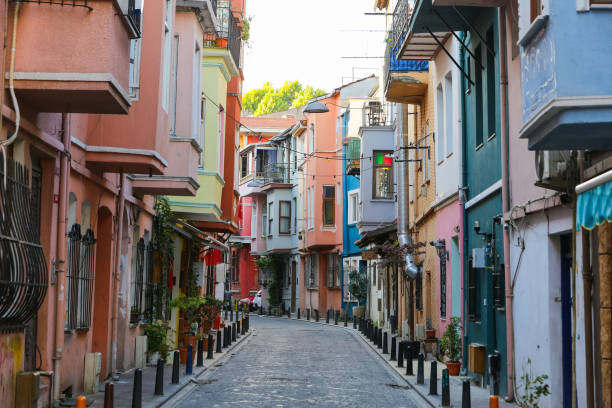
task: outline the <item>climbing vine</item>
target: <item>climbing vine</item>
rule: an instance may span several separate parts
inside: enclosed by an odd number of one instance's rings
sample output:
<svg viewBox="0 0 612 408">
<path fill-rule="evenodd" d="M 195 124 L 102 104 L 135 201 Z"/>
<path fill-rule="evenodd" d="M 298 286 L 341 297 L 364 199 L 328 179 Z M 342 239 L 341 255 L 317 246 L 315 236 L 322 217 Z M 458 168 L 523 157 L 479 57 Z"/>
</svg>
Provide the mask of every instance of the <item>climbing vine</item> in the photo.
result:
<svg viewBox="0 0 612 408">
<path fill-rule="evenodd" d="M 169 309 L 168 305 L 171 295 L 168 285 L 169 273 L 172 264 L 174 251 L 173 222 L 173 214 L 167 199 L 164 197 L 156 197 L 154 205 L 155 214 L 153 220 L 153 241 L 155 261 L 159 268 L 159 280 L 155 286 L 153 292 L 153 310 L 149 311 L 149 319 L 159 319 L 164 320 L 168 317 Z"/>
</svg>

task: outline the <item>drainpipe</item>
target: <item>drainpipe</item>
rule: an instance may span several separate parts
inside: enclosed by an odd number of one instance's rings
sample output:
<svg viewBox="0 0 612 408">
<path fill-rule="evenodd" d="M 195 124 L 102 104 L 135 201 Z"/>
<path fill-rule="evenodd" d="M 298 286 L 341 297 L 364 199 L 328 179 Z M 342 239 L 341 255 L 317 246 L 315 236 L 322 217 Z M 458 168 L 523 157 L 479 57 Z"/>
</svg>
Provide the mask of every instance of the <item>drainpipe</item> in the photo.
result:
<svg viewBox="0 0 612 408">
<path fill-rule="evenodd" d="M 500 64 L 500 93 L 501 139 L 502 173 L 502 205 L 504 214 L 510 210 L 509 195 L 509 163 L 508 128 L 507 73 L 506 28 L 506 16 L 504 7 L 498 7 L 498 19 L 500 26 L 499 34 Z M 505 280 L 506 336 L 507 350 L 507 386 L 508 392 L 506 400 L 511 402 L 514 398 L 514 343 L 513 320 L 513 292 L 511 284 L 510 253 L 510 243 L 509 228 L 503 227 L 503 241 Z"/>
<path fill-rule="evenodd" d="M 53 389 L 54 399 L 58 399 L 60 394 L 61 371 L 61 364 L 64 340 L 65 289 L 65 264 L 67 242 L 66 242 L 68 215 L 67 201 L 68 197 L 68 187 L 69 171 L 68 154 L 70 147 L 70 127 L 69 122 L 70 118 L 68 114 L 62 113 L 62 135 L 64 150 L 60 157 L 59 188 L 59 209 L 57 215 L 58 226 L 57 229 L 57 246 L 55 268 L 56 279 L 55 292 L 56 299 L 55 306 L 55 353 L 53 357 L 53 370 L 54 374 Z"/>
<path fill-rule="evenodd" d="M 400 161 L 398 169 L 398 179 L 397 183 L 398 193 L 398 241 L 400 245 L 408 245 L 412 242 L 409 232 L 409 179 L 407 176 L 409 165 L 408 167 L 407 143 L 406 136 L 403 131 L 403 121 L 402 125 L 399 129 L 397 139 L 400 150 Z M 405 275 L 412 279 L 416 279 L 418 275 L 418 268 L 415 264 L 413 259 L 412 254 L 406 254 L 405 259 Z"/>
<path fill-rule="evenodd" d="M 115 265 L 113 277 L 112 300 L 112 310 L 111 314 L 112 318 L 112 324 L 111 328 L 112 332 L 111 341 L 111 374 L 115 374 L 117 367 L 117 338 L 118 306 L 118 287 L 120 283 L 120 273 L 121 253 L 124 207 L 124 193 L 125 179 L 122 169 L 119 176 L 120 187 L 119 188 L 117 209 L 118 207 L 117 220 L 115 258 Z"/>
</svg>

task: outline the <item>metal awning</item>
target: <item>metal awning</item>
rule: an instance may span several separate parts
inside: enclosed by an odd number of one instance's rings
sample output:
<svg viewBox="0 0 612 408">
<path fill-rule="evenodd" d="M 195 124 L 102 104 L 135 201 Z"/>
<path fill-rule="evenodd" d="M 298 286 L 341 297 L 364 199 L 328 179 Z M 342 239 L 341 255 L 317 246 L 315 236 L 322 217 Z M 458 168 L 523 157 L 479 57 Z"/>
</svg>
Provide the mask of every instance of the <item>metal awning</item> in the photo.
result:
<svg viewBox="0 0 612 408">
<path fill-rule="evenodd" d="M 221 251 L 229 251 L 229 246 L 228 246 L 184 221 L 176 218 L 175 222 L 174 229 L 179 231 L 188 233 L 192 238 L 204 244 Z"/>
<path fill-rule="evenodd" d="M 577 232 L 582 228 L 590 230 L 606 221 L 612 221 L 612 170 L 609 171 L 576 186 L 576 193 L 578 194 L 576 208 L 576 226 Z"/>
</svg>

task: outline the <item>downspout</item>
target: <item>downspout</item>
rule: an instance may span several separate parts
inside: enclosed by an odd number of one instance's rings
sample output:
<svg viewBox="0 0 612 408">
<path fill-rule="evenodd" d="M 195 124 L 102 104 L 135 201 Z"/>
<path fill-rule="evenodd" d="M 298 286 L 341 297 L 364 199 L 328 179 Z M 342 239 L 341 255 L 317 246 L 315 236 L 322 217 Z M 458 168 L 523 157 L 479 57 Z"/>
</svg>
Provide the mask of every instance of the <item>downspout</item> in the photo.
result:
<svg viewBox="0 0 612 408">
<path fill-rule="evenodd" d="M 409 190 L 407 172 L 408 174 L 408 164 L 406 136 L 403 131 L 403 119 L 402 125 L 399 129 L 397 139 L 399 150 L 400 159 L 398 169 L 397 192 L 398 190 L 398 241 L 401 246 L 408 245 L 412 242 L 409 232 Z M 407 277 L 411 279 L 416 279 L 418 275 L 418 267 L 415 265 L 412 254 L 405 254 L 405 268 L 404 272 Z"/>
<path fill-rule="evenodd" d="M 68 155 L 70 147 L 70 136 L 69 115 L 63 112 L 62 117 L 62 135 L 64 150 L 60 155 L 59 188 L 59 204 L 57 218 L 58 223 L 57 232 L 57 246 L 55 267 L 56 281 L 55 294 L 56 298 L 55 305 L 55 353 L 53 357 L 53 370 L 54 374 L 53 385 L 53 393 L 54 399 L 59 399 L 60 394 L 61 376 L 61 364 L 64 340 L 65 290 L 65 284 L 66 252 L 67 244 L 66 240 L 68 215 L 67 207 L 69 170 L 68 161 Z"/>
<path fill-rule="evenodd" d="M 500 25 L 499 36 L 500 62 L 500 93 L 501 145 L 502 169 L 502 206 L 504 214 L 510 211 L 509 194 L 509 178 L 508 113 L 507 88 L 508 84 L 507 75 L 506 20 L 505 7 L 498 7 L 498 20 Z M 503 242 L 505 286 L 506 330 L 507 358 L 507 401 L 512 401 L 514 397 L 514 343 L 513 320 L 513 291 L 511 283 L 510 254 L 510 241 L 509 228 L 503 227 Z"/>
<path fill-rule="evenodd" d="M 125 204 L 124 197 L 125 179 L 122 169 L 119 175 L 120 186 L 119 187 L 117 209 L 118 207 L 117 219 L 115 257 L 115 266 L 113 276 L 112 303 L 112 309 L 111 313 L 112 319 L 112 324 L 111 328 L 112 332 L 111 339 L 111 374 L 115 374 L 117 367 L 117 339 L 118 305 L 118 288 L 120 281 L 120 273 L 121 253 L 124 208 Z"/>
</svg>

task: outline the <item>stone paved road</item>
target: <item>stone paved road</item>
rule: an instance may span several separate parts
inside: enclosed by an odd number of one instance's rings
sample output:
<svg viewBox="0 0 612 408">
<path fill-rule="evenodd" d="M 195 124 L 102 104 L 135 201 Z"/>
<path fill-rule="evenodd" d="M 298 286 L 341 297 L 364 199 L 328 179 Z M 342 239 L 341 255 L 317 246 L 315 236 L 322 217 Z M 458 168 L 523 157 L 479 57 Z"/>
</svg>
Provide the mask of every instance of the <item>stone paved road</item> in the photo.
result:
<svg viewBox="0 0 612 408">
<path fill-rule="evenodd" d="M 361 341 L 352 334 L 340 328 L 278 318 L 251 316 L 251 328 L 257 329 L 247 343 L 220 367 L 206 377 L 205 384 L 200 385 L 174 406 L 181 407 L 298 407 L 426 407 L 413 391 Z"/>
</svg>

